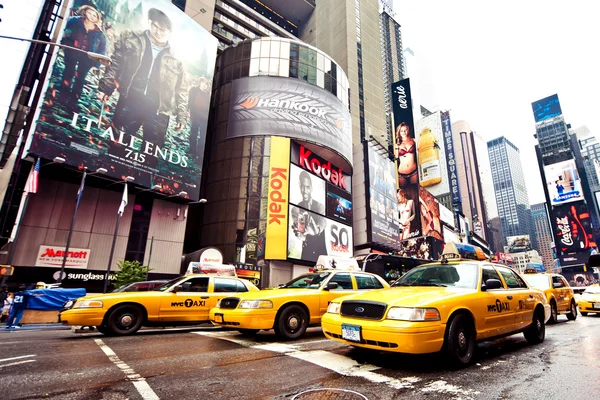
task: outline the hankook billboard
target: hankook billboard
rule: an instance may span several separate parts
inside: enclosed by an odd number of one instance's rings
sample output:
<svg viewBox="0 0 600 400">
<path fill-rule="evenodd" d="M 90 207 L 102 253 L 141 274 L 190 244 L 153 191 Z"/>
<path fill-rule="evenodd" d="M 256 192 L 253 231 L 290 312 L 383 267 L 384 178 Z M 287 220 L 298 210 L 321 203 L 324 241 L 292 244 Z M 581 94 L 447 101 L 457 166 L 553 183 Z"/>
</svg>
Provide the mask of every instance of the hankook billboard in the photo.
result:
<svg viewBox="0 0 600 400">
<path fill-rule="evenodd" d="M 49 159 L 60 157 L 69 165 L 94 171 L 104 167 L 113 178 L 133 177 L 136 184 L 148 187 L 160 185 L 165 193 L 176 193 L 191 199 L 198 198 L 210 97 L 218 41 L 207 31 L 167 0 L 141 0 L 135 1 L 105 0 L 97 2 L 73 2 L 60 33 L 60 43 L 75 49 L 64 48 L 56 53 L 36 119 L 35 131 L 30 135 L 27 148 L 30 153 Z M 105 67 L 99 64 L 98 57 L 110 58 L 111 64 Z M 95 53 L 96 61 L 87 56 Z"/>
<path fill-rule="evenodd" d="M 352 165 L 352 131 L 350 114 L 347 108 L 336 96 L 325 90 L 300 80 L 291 78 L 258 76 L 237 79 L 232 82 L 230 108 L 227 137 L 231 138 L 255 135 L 273 135 L 284 136 L 314 143 L 327 147 L 339 153 L 348 163 Z"/>
</svg>

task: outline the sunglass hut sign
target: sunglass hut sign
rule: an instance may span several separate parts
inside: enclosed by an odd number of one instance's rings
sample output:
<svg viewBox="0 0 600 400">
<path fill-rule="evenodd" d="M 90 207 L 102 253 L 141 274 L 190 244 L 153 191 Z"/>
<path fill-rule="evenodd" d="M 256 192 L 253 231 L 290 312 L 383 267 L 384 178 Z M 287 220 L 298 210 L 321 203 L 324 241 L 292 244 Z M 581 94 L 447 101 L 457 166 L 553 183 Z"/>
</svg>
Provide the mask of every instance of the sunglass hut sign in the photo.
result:
<svg viewBox="0 0 600 400">
<path fill-rule="evenodd" d="M 346 174 L 339 168 L 334 165 L 330 162 L 316 155 L 310 150 L 299 144 L 293 142 L 292 147 L 291 161 L 302 168 L 324 179 L 334 185 L 350 193 L 351 183 L 351 179 L 350 175 Z"/>
</svg>

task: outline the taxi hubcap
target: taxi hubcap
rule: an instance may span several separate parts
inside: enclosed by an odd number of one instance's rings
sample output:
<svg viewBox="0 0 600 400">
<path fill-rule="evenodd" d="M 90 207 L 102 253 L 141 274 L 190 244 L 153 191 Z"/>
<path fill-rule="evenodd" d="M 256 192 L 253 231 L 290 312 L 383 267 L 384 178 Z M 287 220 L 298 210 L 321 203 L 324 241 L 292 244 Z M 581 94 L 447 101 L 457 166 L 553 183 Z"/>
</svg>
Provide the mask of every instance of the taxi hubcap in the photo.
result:
<svg viewBox="0 0 600 400">
<path fill-rule="evenodd" d="M 133 319 L 131 315 L 123 315 L 120 320 L 120 324 L 125 327 L 127 327 L 131 325 L 133 321 Z"/>
<path fill-rule="evenodd" d="M 461 349 L 467 348 L 466 347 L 466 343 L 467 341 L 465 333 L 461 331 L 458 336 L 458 344 Z"/>
<path fill-rule="evenodd" d="M 295 316 L 293 316 L 289 318 L 288 323 L 289 328 L 293 330 L 298 328 L 299 324 L 299 321 L 297 317 Z"/>
</svg>

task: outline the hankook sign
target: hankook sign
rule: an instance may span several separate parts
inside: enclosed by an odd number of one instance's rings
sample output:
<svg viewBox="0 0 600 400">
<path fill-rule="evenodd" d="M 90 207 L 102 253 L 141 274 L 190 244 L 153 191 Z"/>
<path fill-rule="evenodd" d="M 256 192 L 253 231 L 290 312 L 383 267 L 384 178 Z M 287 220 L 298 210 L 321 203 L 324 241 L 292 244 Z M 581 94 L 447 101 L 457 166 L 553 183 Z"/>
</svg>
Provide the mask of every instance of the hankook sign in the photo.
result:
<svg viewBox="0 0 600 400">
<path fill-rule="evenodd" d="M 350 114 L 345 105 L 334 95 L 323 89 L 296 79 L 277 77 L 249 77 L 234 80 L 232 84 L 230 112 L 227 137 L 231 138 L 258 135 L 267 135 L 284 136 L 316 143 L 327 147 L 337 152 L 352 164 L 352 131 Z"/>
</svg>

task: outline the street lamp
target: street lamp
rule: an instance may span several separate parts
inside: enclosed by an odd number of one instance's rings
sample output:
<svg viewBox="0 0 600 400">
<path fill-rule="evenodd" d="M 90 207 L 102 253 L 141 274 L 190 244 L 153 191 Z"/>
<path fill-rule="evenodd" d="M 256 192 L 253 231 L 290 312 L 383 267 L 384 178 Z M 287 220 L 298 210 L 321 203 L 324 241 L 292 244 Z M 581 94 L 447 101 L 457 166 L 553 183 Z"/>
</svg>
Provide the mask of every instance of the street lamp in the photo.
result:
<svg viewBox="0 0 600 400">
<path fill-rule="evenodd" d="M 40 40 L 32 39 L 20 38 L 9 36 L 0 35 L 0 39 L 5 39 L 23 41 L 33 43 L 43 44 L 71 50 L 86 54 L 89 58 L 100 63 L 105 66 L 109 66 L 112 62 L 111 58 L 102 54 L 97 53 L 83 50 L 78 48 L 58 43 Z"/>
</svg>

